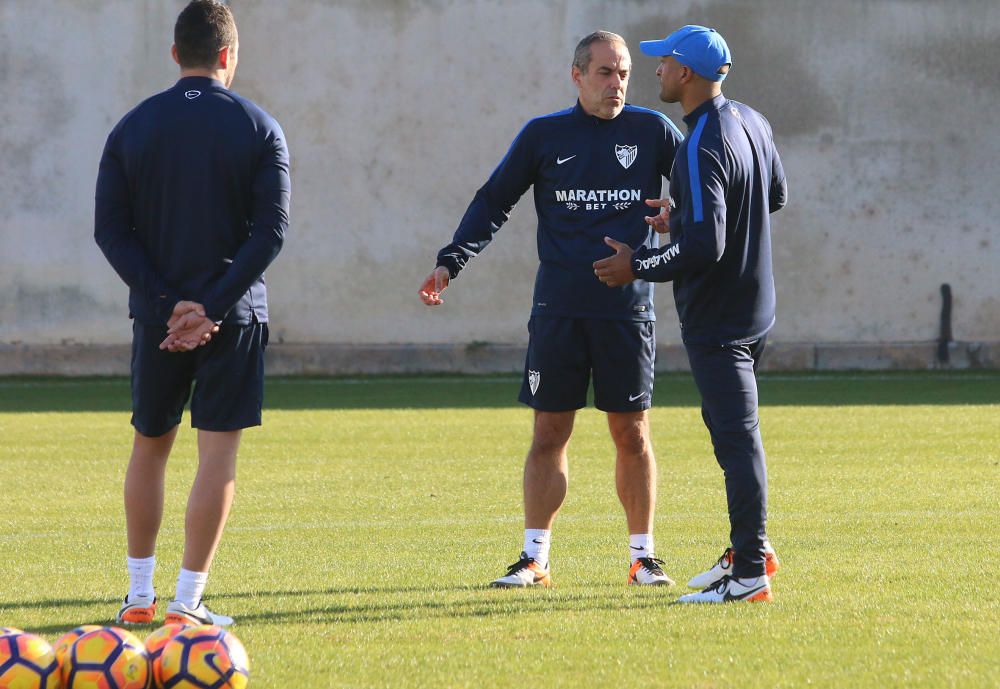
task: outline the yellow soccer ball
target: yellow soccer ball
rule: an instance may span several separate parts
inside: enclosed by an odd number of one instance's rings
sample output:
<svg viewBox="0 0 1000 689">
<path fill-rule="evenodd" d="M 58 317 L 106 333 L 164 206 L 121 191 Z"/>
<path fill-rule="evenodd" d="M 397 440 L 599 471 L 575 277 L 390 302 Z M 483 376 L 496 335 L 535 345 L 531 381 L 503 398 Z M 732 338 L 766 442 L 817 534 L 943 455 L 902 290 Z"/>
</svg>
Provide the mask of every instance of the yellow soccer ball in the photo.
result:
<svg viewBox="0 0 1000 689">
<path fill-rule="evenodd" d="M 217 626 L 204 625 L 185 629 L 174 636 L 166 645 L 160 659 L 162 689 L 209 689 L 213 687 L 224 687 L 228 689 L 245 689 L 249 680 L 249 664 L 247 654 L 242 644 L 235 635 Z"/>
<path fill-rule="evenodd" d="M 72 644 L 63 664 L 63 677 L 66 689 L 147 689 L 151 679 L 150 663 L 142 642 L 128 631 L 115 627 L 105 627 L 85 633 Z"/>
<path fill-rule="evenodd" d="M 150 634 L 145 640 L 144 644 L 151 664 L 154 687 L 162 687 L 161 659 L 163 651 L 169 641 L 181 631 L 192 626 L 191 624 L 171 623 L 163 626 Z"/>
<path fill-rule="evenodd" d="M 56 656 L 56 660 L 61 668 L 64 664 L 67 655 L 71 647 L 75 641 L 88 632 L 97 630 L 103 628 L 98 625 L 84 625 L 77 627 L 61 636 L 53 645 Z"/>
<path fill-rule="evenodd" d="M 3 628 L 3 632 L 0 636 L 0 689 L 59 689 L 61 684 L 54 650 L 43 638 L 11 628 Z"/>
</svg>

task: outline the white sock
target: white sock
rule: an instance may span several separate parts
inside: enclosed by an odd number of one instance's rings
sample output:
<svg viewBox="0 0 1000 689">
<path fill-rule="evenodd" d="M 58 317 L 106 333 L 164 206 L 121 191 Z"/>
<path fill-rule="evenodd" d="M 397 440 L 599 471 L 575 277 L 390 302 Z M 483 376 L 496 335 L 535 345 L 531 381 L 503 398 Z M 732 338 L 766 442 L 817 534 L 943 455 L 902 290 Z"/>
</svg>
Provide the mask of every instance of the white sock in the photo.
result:
<svg viewBox="0 0 1000 689">
<path fill-rule="evenodd" d="M 527 556 L 532 558 L 542 566 L 545 567 L 548 563 L 551 540 L 551 530 L 539 529 L 525 529 L 524 544 L 523 549 Z"/>
<path fill-rule="evenodd" d="M 654 557 L 654 541 L 653 536 L 650 532 L 649 534 L 631 534 L 629 537 L 631 562 L 633 563 L 638 559 L 644 557 Z"/>
<path fill-rule="evenodd" d="M 200 602 L 207 582 L 208 572 L 195 572 L 181 568 L 178 576 L 175 599 L 179 602 L 192 609 L 197 607 Z"/>
<path fill-rule="evenodd" d="M 130 586 L 128 595 L 131 602 L 138 597 L 147 598 L 154 598 L 153 578 L 155 567 L 155 555 L 145 558 L 137 558 L 127 557 L 127 566 L 130 578 Z"/>
</svg>

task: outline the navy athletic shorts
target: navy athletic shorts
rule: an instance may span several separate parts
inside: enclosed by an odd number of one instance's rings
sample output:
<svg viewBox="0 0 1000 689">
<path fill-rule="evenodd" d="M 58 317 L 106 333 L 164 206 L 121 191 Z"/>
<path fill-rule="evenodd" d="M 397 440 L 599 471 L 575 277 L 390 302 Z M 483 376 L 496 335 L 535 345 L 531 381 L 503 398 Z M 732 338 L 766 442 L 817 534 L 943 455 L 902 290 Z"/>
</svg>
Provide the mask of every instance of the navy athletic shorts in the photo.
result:
<svg viewBox="0 0 1000 689">
<path fill-rule="evenodd" d="M 534 316 L 528 321 L 529 341 L 523 382 L 519 397 L 521 402 L 539 411 L 569 411 L 585 407 L 591 375 L 593 379 L 595 407 L 606 412 L 636 412 L 648 409 L 652 402 L 654 373 L 655 341 L 654 322 Z"/>
<path fill-rule="evenodd" d="M 158 348 L 167 334 L 165 326 L 150 326 L 134 321 L 131 369 L 132 407 L 132 424 L 139 433 L 151 437 L 162 436 L 180 423 L 184 407 L 190 396 L 191 427 L 209 431 L 231 431 L 260 425 L 263 398 L 264 354 L 268 339 L 267 323 L 254 323 L 250 325 L 223 325 L 208 344 L 189 352 L 172 353 Z"/>
</svg>

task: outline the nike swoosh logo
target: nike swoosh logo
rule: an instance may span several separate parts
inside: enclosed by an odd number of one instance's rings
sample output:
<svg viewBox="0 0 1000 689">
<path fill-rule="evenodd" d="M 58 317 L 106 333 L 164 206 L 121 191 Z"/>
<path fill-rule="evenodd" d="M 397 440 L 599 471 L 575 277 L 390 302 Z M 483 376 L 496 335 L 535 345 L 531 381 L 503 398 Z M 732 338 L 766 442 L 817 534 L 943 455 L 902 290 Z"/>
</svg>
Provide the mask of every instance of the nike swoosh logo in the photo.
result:
<svg viewBox="0 0 1000 689">
<path fill-rule="evenodd" d="M 630 546 L 630 548 L 635 550 L 640 551 L 645 550 L 645 548 L 641 546 L 639 547 L 634 546 Z"/>
<path fill-rule="evenodd" d="M 765 589 L 767 585 L 763 585 L 739 595 L 733 595 L 727 591 L 724 595 L 725 602 L 744 600 Z"/>
<path fill-rule="evenodd" d="M 579 154 L 565 158 L 561 158 L 557 157 L 557 161 L 556 162 L 557 165 L 562 165 L 562 164 L 571 160 L 575 158 Z"/>
<path fill-rule="evenodd" d="M 532 542 L 536 544 L 544 544 L 544 541 L 542 540 L 536 539 L 532 539 Z"/>
<path fill-rule="evenodd" d="M 672 52 L 672 54 L 680 56 L 684 56 L 684 54 L 679 52 L 674 49 Z"/>
<path fill-rule="evenodd" d="M 629 395 L 629 402 L 637 401 L 646 395 L 646 394 L 647 393 L 643 392 L 636 395 Z"/>
</svg>

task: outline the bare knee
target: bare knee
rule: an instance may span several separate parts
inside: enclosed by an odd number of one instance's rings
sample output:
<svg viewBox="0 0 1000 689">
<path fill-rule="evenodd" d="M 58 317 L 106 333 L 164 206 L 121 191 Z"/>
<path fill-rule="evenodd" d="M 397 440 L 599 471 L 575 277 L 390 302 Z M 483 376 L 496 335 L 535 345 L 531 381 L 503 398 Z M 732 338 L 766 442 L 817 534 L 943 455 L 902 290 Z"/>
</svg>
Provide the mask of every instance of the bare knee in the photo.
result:
<svg viewBox="0 0 1000 689">
<path fill-rule="evenodd" d="M 619 456 L 642 456 L 651 455 L 652 450 L 649 435 L 649 426 L 646 412 L 636 412 L 634 413 L 608 413 L 608 419 L 610 432 Z"/>
<path fill-rule="evenodd" d="M 177 425 L 161 436 L 146 436 L 136 430 L 134 437 L 130 463 L 138 465 L 158 465 L 166 462 L 172 448 L 177 432 Z"/>
<path fill-rule="evenodd" d="M 572 433 L 575 412 L 546 412 L 536 411 L 531 449 L 531 456 L 559 456 L 564 453 Z"/>
</svg>

